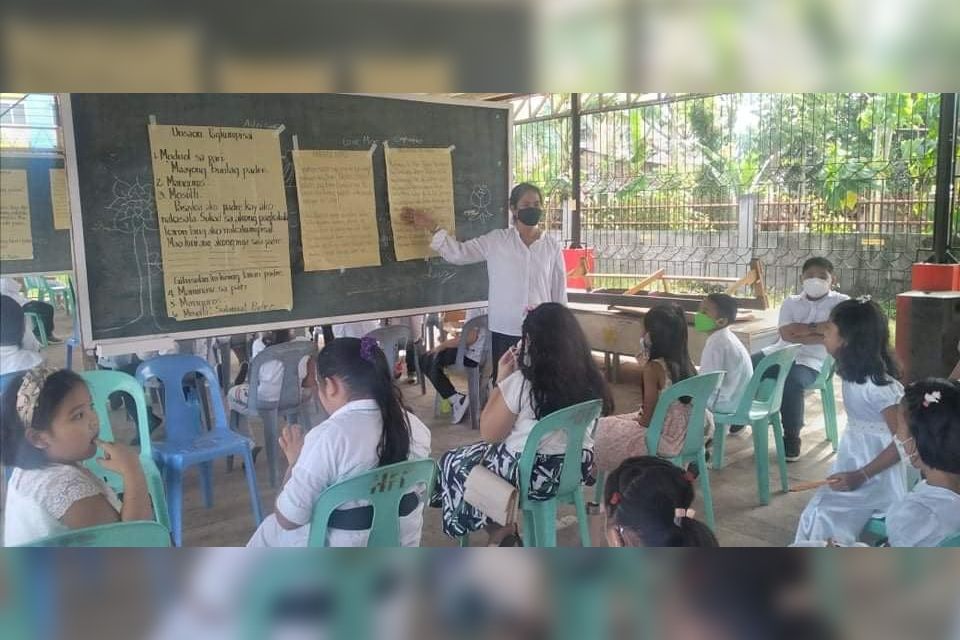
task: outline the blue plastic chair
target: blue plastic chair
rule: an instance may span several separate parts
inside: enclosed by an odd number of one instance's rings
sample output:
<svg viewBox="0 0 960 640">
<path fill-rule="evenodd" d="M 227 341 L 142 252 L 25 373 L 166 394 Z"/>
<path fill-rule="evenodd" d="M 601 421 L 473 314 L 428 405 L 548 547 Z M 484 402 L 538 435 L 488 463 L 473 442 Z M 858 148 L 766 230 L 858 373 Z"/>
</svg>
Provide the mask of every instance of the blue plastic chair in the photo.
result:
<svg viewBox="0 0 960 640">
<path fill-rule="evenodd" d="M 232 430 L 239 432 L 241 420 L 253 415 L 260 415 L 264 429 L 264 443 L 268 461 L 270 486 L 275 487 L 277 483 L 278 467 L 278 431 L 279 414 L 283 414 L 288 424 L 295 424 L 299 419 L 304 409 L 302 401 L 302 382 L 299 376 L 299 363 L 304 357 L 311 358 L 317 354 L 317 348 L 314 343 L 307 341 L 293 341 L 267 347 L 250 363 L 248 404 L 246 412 L 242 413 L 231 409 L 230 419 Z M 261 368 L 269 362 L 280 362 L 284 368 L 280 396 L 277 401 L 269 402 L 259 396 Z M 314 425 L 301 425 L 308 428 Z"/>
<path fill-rule="evenodd" d="M 420 502 L 427 500 L 432 493 L 436 474 L 436 463 L 430 459 L 406 461 L 374 469 L 330 486 L 322 493 L 314 506 L 308 546 L 313 547 L 324 547 L 330 518 L 339 507 L 348 502 L 359 501 L 368 502 L 373 511 L 372 523 L 366 547 L 400 547 L 400 521 L 398 516 L 402 498 L 420 485 L 425 489 Z"/>
<path fill-rule="evenodd" d="M 253 441 L 232 431 L 229 427 L 216 373 L 204 359 L 191 355 L 165 355 L 150 359 L 138 366 L 137 377 L 142 387 L 155 378 L 161 383 L 165 417 L 166 440 L 152 443 L 153 455 L 163 475 L 171 520 L 171 528 L 176 546 L 182 546 L 182 480 L 184 471 L 190 466 L 200 465 L 205 504 L 212 507 L 212 461 L 232 455 L 242 456 L 245 462 L 245 472 L 256 526 L 263 520 L 252 456 Z M 204 393 L 199 380 L 205 380 L 207 388 L 215 391 L 209 394 L 212 424 L 210 430 L 204 430 L 196 410 L 184 393 L 184 378 L 191 374 L 197 375 L 197 393 Z"/>
<path fill-rule="evenodd" d="M 149 428 L 147 405 L 143 389 L 136 379 L 124 372 L 105 370 L 84 371 L 80 375 L 87 384 L 100 425 L 99 438 L 104 441 L 111 442 L 115 441 L 109 414 L 110 396 L 115 393 L 126 393 L 132 398 L 135 406 L 140 445 L 140 460 L 151 498 L 156 520 L 170 532 L 170 518 L 161 475 L 153 459 Z M 122 494 L 124 489 L 122 478 L 117 474 L 101 467 L 97 460 L 103 453 L 99 447 L 96 456 L 84 462 L 85 466 L 99 477 L 118 494 Z"/>
<path fill-rule="evenodd" d="M 754 442 L 754 451 L 759 501 L 764 505 L 769 503 L 770 494 L 769 483 L 769 428 L 772 423 L 782 490 L 785 494 L 788 490 L 788 482 L 782 424 L 780 414 L 784 385 L 788 374 L 800 349 L 800 345 L 791 345 L 768 355 L 758 364 L 742 397 L 738 409 L 733 413 L 714 412 L 716 428 L 714 437 L 713 462 L 714 469 L 720 469 L 723 464 L 726 431 L 729 425 L 750 424 Z M 766 378 L 768 371 L 777 366 L 776 378 Z"/>
<path fill-rule="evenodd" d="M 447 368 L 447 372 L 454 372 L 466 375 L 468 382 L 469 411 L 472 429 L 479 429 L 479 418 L 482 407 L 485 406 L 488 387 L 483 381 L 483 372 L 491 358 L 492 348 L 488 328 L 488 315 L 482 315 L 472 319 L 463 326 L 454 364 Z M 479 331 L 485 339 L 482 361 L 475 367 L 468 367 L 464 364 L 464 360 L 467 348 L 466 340 L 474 331 Z M 439 417 L 441 398 L 439 394 L 435 394 L 434 409 L 434 417 Z"/>
</svg>

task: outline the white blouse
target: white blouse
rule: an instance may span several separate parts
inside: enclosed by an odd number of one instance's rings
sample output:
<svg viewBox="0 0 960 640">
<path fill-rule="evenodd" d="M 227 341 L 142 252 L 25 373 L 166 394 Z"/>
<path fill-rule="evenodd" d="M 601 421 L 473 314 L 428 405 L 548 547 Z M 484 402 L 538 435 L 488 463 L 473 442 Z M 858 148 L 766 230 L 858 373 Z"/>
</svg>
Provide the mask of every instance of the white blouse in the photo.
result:
<svg viewBox="0 0 960 640">
<path fill-rule="evenodd" d="M 960 495 L 946 488 L 928 485 L 926 481 L 921 481 L 909 494 L 891 506 L 886 515 L 886 527 L 891 547 L 935 547 L 948 537 L 960 534 Z"/>
<path fill-rule="evenodd" d="M 522 453 L 531 432 L 538 421 L 533 401 L 530 384 L 523 375 L 522 371 L 516 371 L 497 385 L 510 412 L 517 416 L 514 426 L 504 443 L 508 451 L 518 456 Z M 539 453 L 546 455 L 563 455 L 566 450 L 566 436 L 564 432 L 557 432 L 543 439 L 538 448 Z M 593 442 L 589 428 L 584 438 L 583 449 L 593 449 Z"/>
</svg>

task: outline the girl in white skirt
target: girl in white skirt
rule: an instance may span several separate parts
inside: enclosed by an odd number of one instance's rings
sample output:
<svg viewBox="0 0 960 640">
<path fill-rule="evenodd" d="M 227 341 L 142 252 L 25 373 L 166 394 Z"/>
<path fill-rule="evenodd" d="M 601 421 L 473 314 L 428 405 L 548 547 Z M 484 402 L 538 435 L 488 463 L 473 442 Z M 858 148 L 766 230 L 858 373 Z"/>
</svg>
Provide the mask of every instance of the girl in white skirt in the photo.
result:
<svg viewBox="0 0 960 640">
<path fill-rule="evenodd" d="M 888 321 L 881 308 L 867 297 L 842 302 L 834 308 L 825 329 L 824 344 L 836 360 L 848 422 L 828 484 L 820 489 L 802 513 L 794 544 L 828 540 L 844 546 L 854 544 L 863 528 L 872 516 L 881 514 L 906 494 L 905 468 L 902 464 L 893 438 L 898 426 L 899 403 L 903 395 L 903 386 L 897 381 L 899 370 L 889 348 Z"/>
</svg>

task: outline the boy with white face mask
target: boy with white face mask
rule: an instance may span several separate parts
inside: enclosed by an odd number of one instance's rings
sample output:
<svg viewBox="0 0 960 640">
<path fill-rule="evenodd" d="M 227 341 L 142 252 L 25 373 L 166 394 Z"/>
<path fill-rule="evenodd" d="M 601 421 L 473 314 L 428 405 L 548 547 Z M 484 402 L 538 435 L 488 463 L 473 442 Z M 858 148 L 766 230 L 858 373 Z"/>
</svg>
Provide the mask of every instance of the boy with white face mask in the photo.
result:
<svg viewBox="0 0 960 640">
<path fill-rule="evenodd" d="M 786 458 L 789 463 L 798 460 L 800 455 L 800 432 L 804 423 L 804 391 L 816 380 L 827 354 L 823 334 L 833 308 L 850 297 L 831 289 L 835 283 L 833 264 L 828 259 L 821 257 L 814 257 L 807 260 L 802 267 L 802 293 L 787 298 L 782 304 L 778 321 L 780 338 L 777 343 L 752 356 L 754 367 L 768 354 L 793 344 L 803 345 L 785 382 L 781 410 Z"/>
</svg>

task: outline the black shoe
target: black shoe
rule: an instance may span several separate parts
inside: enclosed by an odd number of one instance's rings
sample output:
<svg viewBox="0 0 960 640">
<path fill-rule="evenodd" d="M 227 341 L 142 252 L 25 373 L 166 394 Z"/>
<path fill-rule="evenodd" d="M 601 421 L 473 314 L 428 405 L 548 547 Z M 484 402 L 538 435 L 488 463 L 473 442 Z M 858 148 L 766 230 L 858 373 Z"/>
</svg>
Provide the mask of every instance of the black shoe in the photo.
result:
<svg viewBox="0 0 960 640">
<path fill-rule="evenodd" d="M 785 458 L 787 462 L 795 462 L 799 460 L 801 448 L 801 440 L 799 437 L 793 438 L 786 438 L 785 436 L 784 440 Z"/>
<path fill-rule="evenodd" d="M 62 344 L 64 340 L 53 335 L 47 335 L 47 340 L 49 344 Z"/>
<path fill-rule="evenodd" d="M 729 428 L 729 434 L 732 435 L 737 434 L 739 433 L 745 429 L 746 425 L 731 425 Z"/>
</svg>

